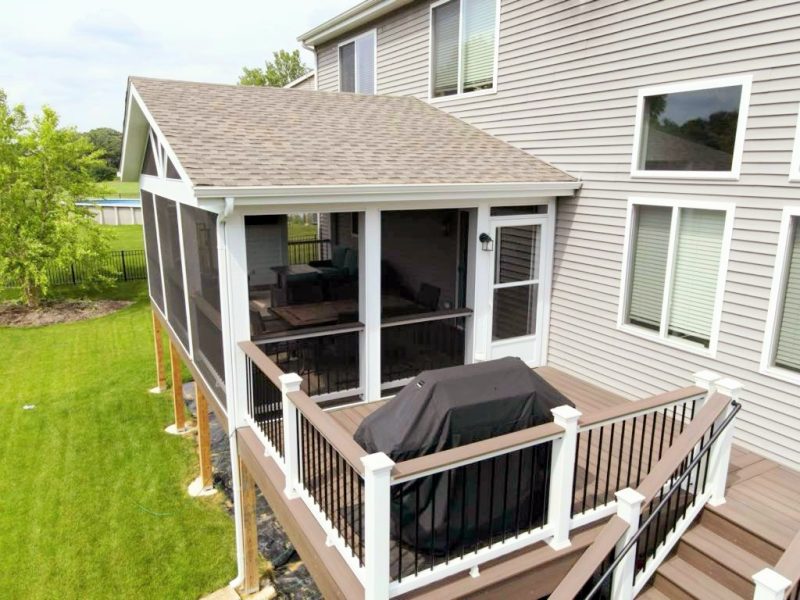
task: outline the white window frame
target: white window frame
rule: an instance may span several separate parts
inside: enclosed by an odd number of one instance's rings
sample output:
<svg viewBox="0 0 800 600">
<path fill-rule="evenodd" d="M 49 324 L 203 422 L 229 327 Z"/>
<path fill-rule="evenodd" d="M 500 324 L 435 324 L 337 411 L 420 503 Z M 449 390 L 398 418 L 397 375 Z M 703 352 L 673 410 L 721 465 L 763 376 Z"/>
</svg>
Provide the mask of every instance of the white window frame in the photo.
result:
<svg viewBox="0 0 800 600">
<path fill-rule="evenodd" d="M 714 358 L 717 351 L 722 313 L 735 212 L 735 202 L 700 202 L 690 199 L 639 197 L 632 197 L 628 200 L 624 243 L 622 273 L 618 306 L 617 325 L 618 330 L 685 351 Z M 674 256 L 679 224 L 679 211 L 686 208 L 722 211 L 726 214 L 723 235 L 711 333 L 708 348 L 693 342 L 668 335 L 668 329 L 674 267 Z M 636 206 L 660 206 L 673 208 L 662 309 L 660 331 L 658 332 L 626 322 L 626 315 L 628 307 L 628 291 L 631 280 L 630 269 L 633 257 L 634 210 Z"/>
<path fill-rule="evenodd" d="M 790 168 L 789 181 L 791 182 L 800 183 L 800 105 L 798 105 L 798 113 L 793 150 Z"/>
<path fill-rule="evenodd" d="M 631 158 L 631 177 L 646 178 L 738 180 L 740 176 L 752 84 L 752 75 L 740 75 L 736 76 L 674 83 L 643 88 L 638 91 L 633 147 Z M 742 86 L 736 136 L 730 171 L 682 171 L 648 170 L 639 168 L 644 130 L 644 106 L 646 97 L 665 94 L 697 91 L 730 86 Z"/>
<path fill-rule="evenodd" d="M 790 250 L 789 245 L 792 231 L 791 227 L 793 219 L 797 219 L 800 227 L 800 206 L 784 207 L 781 222 L 781 226 L 778 243 L 775 266 L 769 300 L 767 317 L 760 368 L 761 373 L 781 380 L 800 385 L 800 373 L 774 365 L 774 360 L 780 325 L 778 317 L 782 310 L 782 304 L 790 260 Z"/>
<path fill-rule="evenodd" d="M 466 92 L 462 92 L 463 82 L 463 68 L 462 59 L 464 2 L 470 0 L 460 0 L 459 10 L 458 61 L 457 94 L 434 97 L 433 92 L 434 83 L 433 60 L 434 45 L 433 40 L 433 12 L 435 8 L 456 0 L 438 0 L 430 4 L 429 11 L 429 33 L 428 40 L 429 44 L 428 63 L 429 70 L 428 83 L 428 96 L 429 102 L 434 103 L 478 96 L 496 94 L 497 90 L 499 53 L 500 21 L 501 0 L 496 0 L 495 13 L 495 33 L 493 82 L 491 88 Z"/>
<path fill-rule="evenodd" d="M 352 93 L 365 93 L 357 91 L 358 75 L 358 53 L 355 45 L 356 41 L 373 34 L 373 86 L 372 95 L 377 95 L 377 28 L 360 33 L 360 34 L 340 42 L 337 46 L 337 89 L 341 93 L 341 57 L 340 48 L 351 43 L 354 43 L 354 75 L 355 79 L 354 84 L 355 91 Z"/>
</svg>

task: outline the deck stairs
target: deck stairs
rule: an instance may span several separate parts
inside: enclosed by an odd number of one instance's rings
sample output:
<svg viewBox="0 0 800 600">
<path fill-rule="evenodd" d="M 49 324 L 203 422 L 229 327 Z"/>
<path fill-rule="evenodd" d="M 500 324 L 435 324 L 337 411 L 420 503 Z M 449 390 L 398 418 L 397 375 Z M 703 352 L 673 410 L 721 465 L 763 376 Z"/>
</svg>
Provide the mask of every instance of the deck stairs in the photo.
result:
<svg viewBox="0 0 800 600">
<path fill-rule="evenodd" d="M 736 507 L 723 506 L 718 509 L 708 507 L 703 510 L 697 523 L 686 532 L 671 555 L 658 569 L 650 585 L 638 597 L 643 599 L 658 600 L 718 599 L 729 600 L 752 599 L 754 592 L 753 575 L 764 568 L 773 566 L 780 558 L 787 544 L 787 532 L 776 529 L 757 515 L 749 515 L 749 519 L 743 519 Z"/>
</svg>

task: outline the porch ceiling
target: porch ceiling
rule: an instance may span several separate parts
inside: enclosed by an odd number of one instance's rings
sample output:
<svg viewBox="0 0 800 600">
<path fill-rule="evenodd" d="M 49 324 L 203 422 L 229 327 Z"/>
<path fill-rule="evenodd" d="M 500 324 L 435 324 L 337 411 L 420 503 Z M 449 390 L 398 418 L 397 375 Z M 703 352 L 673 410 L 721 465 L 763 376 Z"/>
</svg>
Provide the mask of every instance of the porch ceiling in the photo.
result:
<svg viewBox="0 0 800 600">
<path fill-rule="evenodd" d="M 563 183 L 566 189 L 575 187 L 576 178 L 418 99 L 408 97 L 374 96 L 289 89 L 223 85 L 137 78 L 131 78 L 129 84 L 148 119 L 152 119 L 196 188 L 204 187 L 229 188 L 324 186 L 515 184 Z M 138 178 L 138 173 L 122 173 L 126 178 Z"/>
</svg>

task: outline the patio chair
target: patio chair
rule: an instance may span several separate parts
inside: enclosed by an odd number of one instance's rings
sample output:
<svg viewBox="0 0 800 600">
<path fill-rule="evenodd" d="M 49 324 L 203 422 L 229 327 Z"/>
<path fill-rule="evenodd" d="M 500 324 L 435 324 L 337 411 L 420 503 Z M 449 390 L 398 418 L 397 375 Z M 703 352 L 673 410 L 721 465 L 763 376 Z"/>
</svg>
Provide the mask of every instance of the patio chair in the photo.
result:
<svg viewBox="0 0 800 600">
<path fill-rule="evenodd" d="M 441 290 L 439 287 L 431 285 L 427 283 L 422 283 L 416 297 L 416 303 L 430 311 L 436 311 L 438 307 Z"/>
</svg>

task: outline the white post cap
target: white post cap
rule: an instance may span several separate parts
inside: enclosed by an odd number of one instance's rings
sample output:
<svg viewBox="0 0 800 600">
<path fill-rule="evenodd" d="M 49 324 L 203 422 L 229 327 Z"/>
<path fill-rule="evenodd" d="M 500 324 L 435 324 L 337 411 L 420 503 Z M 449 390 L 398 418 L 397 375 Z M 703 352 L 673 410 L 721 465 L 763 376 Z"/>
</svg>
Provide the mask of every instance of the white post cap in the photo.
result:
<svg viewBox="0 0 800 600">
<path fill-rule="evenodd" d="M 634 489 L 629 487 L 615 492 L 615 496 L 618 502 L 630 505 L 635 505 L 643 503 L 645 499 L 643 495 Z"/>
<path fill-rule="evenodd" d="M 708 370 L 703 370 L 693 374 L 694 381 L 696 386 L 709 391 L 714 387 L 716 382 L 722 378 L 721 374 Z"/>
<path fill-rule="evenodd" d="M 287 391 L 295 391 L 299 390 L 302 382 L 302 377 L 295 373 L 289 373 L 278 376 L 280 381 L 283 389 Z"/>
<path fill-rule="evenodd" d="M 573 407 L 566 404 L 550 409 L 556 423 L 576 421 L 582 416 L 582 413 Z"/>
<path fill-rule="evenodd" d="M 770 568 L 765 568 L 752 576 L 753 581 L 759 586 L 762 586 L 772 592 L 783 595 L 783 593 L 793 584 L 790 580 Z"/>
<path fill-rule="evenodd" d="M 384 452 L 378 452 L 361 457 L 361 461 L 366 471 L 372 472 L 390 469 L 395 466 L 395 462 L 390 459 Z"/>
<path fill-rule="evenodd" d="M 727 377 L 716 381 L 716 388 L 717 392 L 730 397 L 734 400 L 738 398 L 740 392 L 743 388 L 742 384 L 736 380 Z"/>
</svg>

